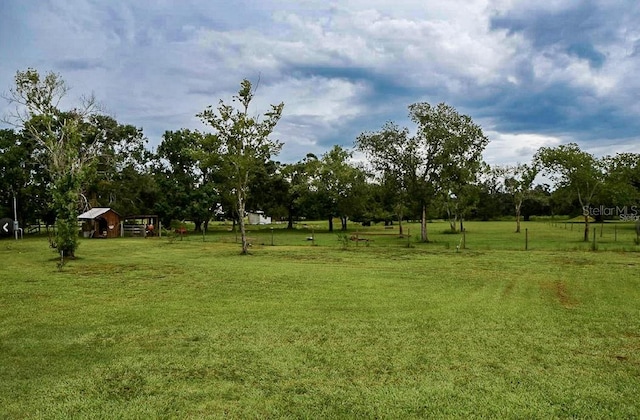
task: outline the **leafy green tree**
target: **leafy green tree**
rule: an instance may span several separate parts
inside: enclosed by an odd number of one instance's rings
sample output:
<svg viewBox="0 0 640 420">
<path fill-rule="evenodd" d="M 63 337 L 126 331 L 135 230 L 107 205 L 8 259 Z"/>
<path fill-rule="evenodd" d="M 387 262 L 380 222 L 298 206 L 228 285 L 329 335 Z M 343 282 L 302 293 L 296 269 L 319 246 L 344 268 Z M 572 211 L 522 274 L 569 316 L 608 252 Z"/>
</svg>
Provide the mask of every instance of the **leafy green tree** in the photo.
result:
<svg viewBox="0 0 640 420">
<path fill-rule="evenodd" d="M 457 224 L 459 221 L 460 227 L 460 231 L 464 231 L 464 223 L 465 219 L 478 202 L 480 194 L 480 187 L 475 183 L 463 183 L 457 184 L 451 183 L 447 193 L 443 192 L 441 196 L 444 208 L 450 227 L 450 232 L 457 232 Z"/>
<path fill-rule="evenodd" d="M 78 197 L 89 167 L 96 156 L 97 148 L 95 142 L 87 142 L 83 135 L 83 129 L 87 121 L 95 112 L 95 101 L 91 98 L 83 100 L 81 106 L 68 111 L 62 111 L 58 105 L 68 91 L 68 87 L 58 73 L 49 73 L 43 77 L 34 69 L 16 72 L 15 84 L 7 98 L 15 107 L 15 112 L 9 118 L 22 129 L 25 136 L 29 136 L 42 153 L 38 157 L 45 166 L 50 177 L 53 207 L 56 215 L 56 234 L 55 245 L 65 258 L 69 257 L 73 258 L 78 245 L 77 218 Z"/>
<path fill-rule="evenodd" d="M 164 133 L 162 141 L 157 150 L 156 157 L 159 161 L 156 166 L 158 184 L 163 192 L 163 199 L 157 204 L 156 208 L 163 222 L 168 226 L 172 220 L 190 220 L 194 222 L 196 231 L 202 231 L 204 225 L 205 231 L 218 200 L 216 189 L 211 178 L 209 168 L 203 167 L 198 158 L 198 150 L 205 136 L 201 132 L 185 129 L 175 131 L 168 131 Z"/>
<path fill-rule="evenodd" d="M 523 202 L 532 194 L 532 186 L 538 172 L 538 167 L 524 164 L 518 164 L 514 166 L 497 167 L 496 171 L 504 180 L 505 191 L 513 198 L 513 204 L 515 209 L 516 225 L 516 233 L 521 233 L 521 213 Z"/>
<path fill-rule="evenodd" d="M 287 203 L 289 199 L 289 185 L 283 173 L 284 166 L 278 162 L 269 160 L 256 174 L 253 181 L 250 185 L 250 190 L 248 195 L 247 208 L 254 210 L 261 210 L 274 219 L 281 219 L 287 217 L 288 212 Z"/>
<path fill-rule="evenodd" d="M 287 210 L 288 229 L 293 229 L 293 225 L 294 219 L 304 216 L 314 219 L 317 213 L 315 204 L 316 200 L 316 191 L 313 182 L 319 163 L 318 157 L 313 154 L 307 154 L 307 156 L 298 162 L 285 165 L 282 170 L 282 178 L 286 185 L 286 194 L 283 199 L 283 203 Z"/>
<path fill-rule="evenodd" d="M 102 115 L 93 115 L 86 124 L 84 131 L 85 142 L 94 143 L 96 147 L 96 158 L 90 168 L 83 190 L 90 206 L 112 207 L 121 214 L 128 215 L 148 213 L 152 211 L 153 202 L 157 194 L 157 189 L 147 164 L 150 160 L 151 154 L 145 147 L 147 140 L 144 136 L 142 130 L 130 125 L 120 124 L 113 117 Z"/>
<path fill-rule="evenodd" d="M 22 224 L 24 224 L 25 205 L 28 203 L 28 195 L 27 190 L 31 182 L 31 172 L 27 167 L 31 161 L 32 151 L 23 136 L 13 130 L 5 129 L 0 130 L 0 193 L 0 217 L 6 217 L 13 218 L 14 214 L 13 209 L 13 198 L 15 197 L 20 209 L 18 217 L 22 216 Z"/>
<path fill-rule="evenodd" d="M 399 234 L 403 235 L 403 228 L 402 224 L 409 197 L 408 189 L 409 181 L 408 169 L 411 158 L 408 154 L 412 140 L 409 136 L 408 128 L 402 128 L 388 121 L 379 132 L 367 132 L 360 134 L 356 140 L 356 148 L 365 154 L 374 172 L 374 178 L 384 189 L 384 195 L 390 202 L 399 224 Z"/>
<path fill-rule="evenodd" d="M 424 102 L 409 105 L 409 114 L 412 121 L 417 124 L 417 132 L 406 149 L 409 157 L 409 168 L 407 172 L 410 176 L 409 188 L 413 197 L 417 200 L 421 210 L 421 240 L 427 243 L 427 210 L 434 197 L 450 190 L 452 185 L 460 188 L 473 178 L 479 170 L 483 151 L 489 140 L 483 133 L 481 127 L 474 123 L 469 116 L 459 114 L 454 108 L 443 103 L 433 106 Z"/>
<path fill-rule="evenodd" d="M 590 207 L 594 196 L 604 181 L 604 162 L 591 154 L 583 151 L 574 142 L 552 148 L 544 147 L 540 148 L 534 157 L 534 161 L 550 178 L 556 182 L 557 187 L 571 190 L 578 200 L 584 219 L 584 234 L 583 238 L 585 242 L 589 240 L 589 227 Z"/>
<path fill-rule="evenodd" d="M 628 213 L 632 211 L 631 206 L 640 206 L 640 154 L 632 153 L 620 153 L 612 157 L 610 156 L 604 158 L 604 164 L 606 169 L 606 173 L 603 185 L 600 194 L 602 202 L 606 203 L 611 207 L 619 207 L 621 212 L 625 206 Z"/>
<path fill-rule="evenodd" d="M 359 212 L 362 205 L 362 193 L 366 177 L 364 172 L 350 163 L 352 153 L 337 145 L 323 155 L 319 163 L 314 181 L 314 185 L 323 207 L 325 216 L 329 222 L 329 231 L 333 232 L 333 217 L 339 217 L 341 222 L 341 230 L 346 232 L 348 217 Z"/>
<path fill-rule="evenodd" d="M 256 173 L 271 157 L 279 152 L 282 146 L 280 142 L 269 138 L 281 116 L 284 104 L 272 105 L 270 111 L 266 112 L 262 120 L 257 116 L 249 116 L 249 107 L 254 95 L 251 83 L 246 79 L 241 82 L 239 93 L 232 100 L 240 105 L 238 109 L 221 101 L 216 109 L 209 107 L 197 115 L 214 130 L 212 135 L 204 137 L 201 144 L 203 154 L 200 159 L 204 167 L 215 167 L 227 175 L 228 183 L 235 197 L 234 207 L 238 217 L 242 241 L 242 254 L 247 254 L 249 245 L 247 240 L 244 219 L 246 202 L 250 184 L 253 180 Z"/>
</svg>

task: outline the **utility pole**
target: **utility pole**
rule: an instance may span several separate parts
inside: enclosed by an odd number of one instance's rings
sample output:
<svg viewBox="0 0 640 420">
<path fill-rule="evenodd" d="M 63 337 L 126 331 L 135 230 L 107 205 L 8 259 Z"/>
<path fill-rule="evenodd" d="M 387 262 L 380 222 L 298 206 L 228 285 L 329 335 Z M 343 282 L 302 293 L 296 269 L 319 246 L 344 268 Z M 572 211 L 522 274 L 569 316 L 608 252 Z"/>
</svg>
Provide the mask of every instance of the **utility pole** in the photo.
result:
<svg viewBox="0 0 640 420">
<path fill-rule="evenodd" d="M 14 217 L 14 227 L 13 225 L 14 231 L 15 239 L 18 240 L 18 229 L 17 210 L 17 204 L 16 195 L 14 191 L 13 197 Z"/>
</svg>

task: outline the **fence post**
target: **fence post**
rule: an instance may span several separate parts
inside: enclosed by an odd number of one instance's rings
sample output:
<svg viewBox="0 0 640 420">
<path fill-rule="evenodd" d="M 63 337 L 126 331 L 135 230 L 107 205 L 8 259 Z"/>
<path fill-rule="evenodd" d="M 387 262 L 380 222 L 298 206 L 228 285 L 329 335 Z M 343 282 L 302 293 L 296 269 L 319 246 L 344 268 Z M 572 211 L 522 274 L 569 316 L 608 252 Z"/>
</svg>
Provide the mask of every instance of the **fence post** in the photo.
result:
<svg viewBox="0 0 640 420">
<path fill-rule="evenodd" d="M 463 234 L 463 240 L 462 249 L 466 249 L 466 228 L 463 228 L 462 232 Z"/>
<path fill-rule="evenodd" d="M 525 250 L 528 250 L 528 228 L 526 228 L 525 231 Z"/>
<path fill-rule="evenodd" d="M 596 249 L 596 238 L 597 228 L 594 228 L 593 232 L 593 236 L 592 251 L 595 251 Z"/>
<path fill-rule="evenodd" d="M 617 225 L 614 225 L 614 242 L 617 242 Z"/>
<path fill-rule="evenodd" d="M 601 222 L 600 237 L 601 239 L 603 236 L 603 222 Z"/>
</svg>

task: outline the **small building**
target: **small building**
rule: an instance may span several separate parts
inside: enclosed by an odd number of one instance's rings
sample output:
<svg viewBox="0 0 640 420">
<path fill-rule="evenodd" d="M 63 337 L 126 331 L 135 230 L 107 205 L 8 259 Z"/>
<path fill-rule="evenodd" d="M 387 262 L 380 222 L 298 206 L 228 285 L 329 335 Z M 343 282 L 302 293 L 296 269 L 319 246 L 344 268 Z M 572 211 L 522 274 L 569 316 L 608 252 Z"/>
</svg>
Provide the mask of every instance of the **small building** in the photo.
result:
<svg viewBox="0 0 640 420">
<path fill-rule="evenodd" d="M 96 207 L 78 216 L 78 220 L 83 222 L 82 225 L 82 236 L 89 238 L 115 238 L 120 236 L 121 216 L 111 208 L 98 208 Z"/>
<path fill-rule="evenodd" d="M 253 212 L 248 212 L 248 220 L 249 224 L 253 225 L 257 225 L 270 224 L 272 223 L 271 217 L 267 216 L 265 216 L 264 211 L 257 211 Z"/>
<path fill-rule="evenodd" d="M 159 235 L 161 234 L 161 226 L 158 215 L 131 215 L 123 218 L 122 231 L 122 236 L 138 236 L 143 237 Z"/>
</svg>

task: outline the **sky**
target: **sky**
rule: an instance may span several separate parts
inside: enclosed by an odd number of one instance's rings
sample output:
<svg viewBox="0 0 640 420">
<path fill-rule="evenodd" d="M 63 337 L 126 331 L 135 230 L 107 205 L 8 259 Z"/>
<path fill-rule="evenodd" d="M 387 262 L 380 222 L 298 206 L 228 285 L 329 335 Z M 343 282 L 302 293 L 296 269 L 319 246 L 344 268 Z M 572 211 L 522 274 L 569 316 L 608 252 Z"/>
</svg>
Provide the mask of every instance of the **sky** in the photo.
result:
<svg viewBox="0 0 640 420">
<path fill-rule="evenodd" d="M 122 0 L 0 0 L 0 92 L 9 92 L 17 70 L 33 68 L 43 74 L 52 71 L 60 74 L 71 88 L 67 100 L 71 103 L 84 95 L 94 93 L 104 111 L 122 123 L 142 127 L 152 149 L 158 146 L 165 131 L 186 128 L 208 131 L 196 114 L 222 100 L 229 102 L 245 77 L 258 86 L 251 111 L 257 115 L 268 111 L 270 104 L 285 103 L 284 113 L 272 137 L 285 143 L 277 160 L 295 163 L 310 152 L 320 156 L 336 144 L 351 148 L 359 133 L 379 130 L 388 120 L 415 130 L 406 108 L 415 102 L 448 103 L 480 125 L 490 141 L 483 157 L 490 164 L 527 163 L 539 147 L 573 143 L 598 156 L 640 151 L 640 15 L 640 3 L 635 0 L 604 1 L 536 0 L 408 0 L 397 2 L 370 0 L 321 1 L 239 0 L 126 1 Z M 0 116 L 10 112 L 7 102 L 0 98 Z"/>
</svg>

